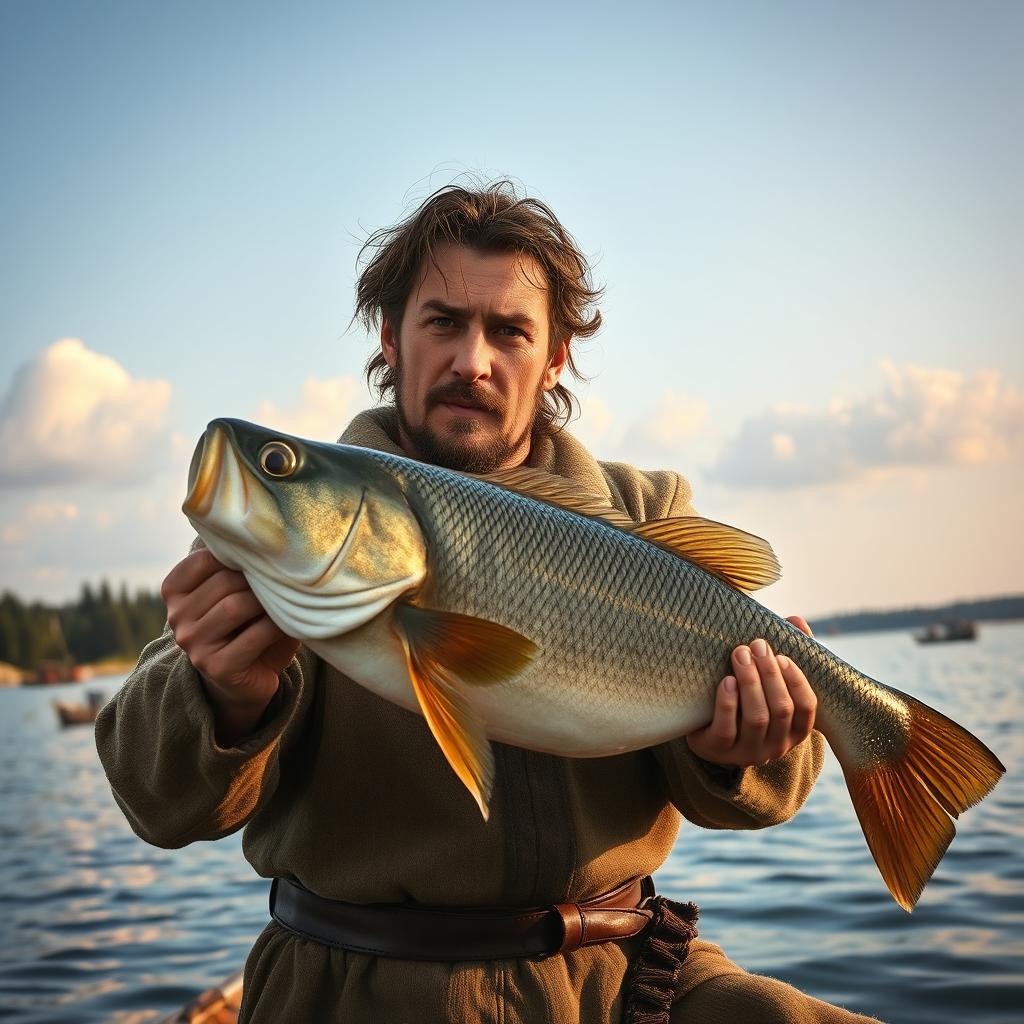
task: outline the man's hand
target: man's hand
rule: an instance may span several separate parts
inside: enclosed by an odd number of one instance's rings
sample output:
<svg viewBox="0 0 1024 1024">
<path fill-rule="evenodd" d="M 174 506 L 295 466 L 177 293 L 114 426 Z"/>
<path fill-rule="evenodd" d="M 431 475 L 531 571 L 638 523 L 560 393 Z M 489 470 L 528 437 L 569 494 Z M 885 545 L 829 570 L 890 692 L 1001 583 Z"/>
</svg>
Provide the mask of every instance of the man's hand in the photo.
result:
<svg viewBox="0 0 1024 1024">
<path fill-rule="evenodd" d="M 687 736 L 686 740 L 692 752 L 703 760 L 722 766 L 744 767 L 764 764 L 783 755 L 806 738 L 813 730 L 817 701 L 802 671 L 787 657 L 775 656 L 764 640 L 757 639 L 748 646 L 739 646 L 732 653 L 732 663 L 735 675 L 726 676 L 718 686 L 713 720 L 705 727 Z M 812 635 L 809 625 L 801 616 L 791 616 L 787 620 L 808 635 Z"/>
<path fill-rule="evenodd" d="M 217 739 L 224 746 L 230 746 L 253 730 L 278 690 L 280 673 L 289 664 L 300 643 L 284 634 L 268 617 L 241 573 L 227 569 L 205 547 L 192 553 L 176 565 L 164 580 L 160 592 L 167 606 L 168 621 L 177 642 L 202 677 L 215 711 Z"/>
</svg>

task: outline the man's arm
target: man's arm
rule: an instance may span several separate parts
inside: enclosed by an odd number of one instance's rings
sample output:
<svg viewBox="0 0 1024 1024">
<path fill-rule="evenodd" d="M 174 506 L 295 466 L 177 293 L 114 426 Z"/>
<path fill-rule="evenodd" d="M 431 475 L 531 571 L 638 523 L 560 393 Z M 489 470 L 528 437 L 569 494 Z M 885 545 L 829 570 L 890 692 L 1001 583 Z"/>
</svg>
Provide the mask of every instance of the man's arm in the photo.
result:
<svg viewBox="0 0 1024 1024">
<path fill-rule="evenodd" d="M 162 592 L 175 623 L 145 649 L 138 664 L 114 699 L 102 711 L 96 722 L 96 744 L 113 793 L 137 835 L 156 846 L 179 847 L 196 840 L 217 838 L 240 828 L 277 784 L 277 747 L 286 728 L 297 720 L 311 693 L 315 660 L 304 650 L 294 659 L 295 643 L 260 624 L 265 617 L 248 588 L 237 589 L 239 574 L 231 574 L 203 549 L 194 551 L 168 574 Z M 207 670 L 202 675 L 192 659 Z"/>
</svg>

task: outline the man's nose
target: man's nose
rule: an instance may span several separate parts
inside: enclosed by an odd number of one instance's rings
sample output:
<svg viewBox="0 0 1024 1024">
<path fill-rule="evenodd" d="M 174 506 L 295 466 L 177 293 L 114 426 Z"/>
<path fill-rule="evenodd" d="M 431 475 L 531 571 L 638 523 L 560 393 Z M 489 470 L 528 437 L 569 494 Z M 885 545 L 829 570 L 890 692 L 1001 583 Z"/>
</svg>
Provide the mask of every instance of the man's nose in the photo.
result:
<svg viewBox="0 0 1024 1024">
<path fill-rule="evenodd" d="M 463 334 L 458 343 L 451 367 L 452 372 L 461 379 L 471 381 L 486 379 L 490 376 L 490 353 L 485 334 L 482 328 L 471 326 Z"/>
</svg>

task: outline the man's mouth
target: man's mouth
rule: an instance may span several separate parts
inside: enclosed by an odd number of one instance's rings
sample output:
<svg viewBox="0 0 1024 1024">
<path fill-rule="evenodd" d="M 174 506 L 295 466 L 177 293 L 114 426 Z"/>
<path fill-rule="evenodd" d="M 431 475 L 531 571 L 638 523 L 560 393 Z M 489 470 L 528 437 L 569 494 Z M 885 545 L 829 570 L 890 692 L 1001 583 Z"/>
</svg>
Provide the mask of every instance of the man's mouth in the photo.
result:
<svg viewBox="0 0 1024 1024">
<path fill-rule="evenodd" d="M 490 414 L 490 410 L 479 404 L 460 400 L 443 400 L 437 404 L 457 412 L 474 412 L 482 414 Z"/>
</svg>

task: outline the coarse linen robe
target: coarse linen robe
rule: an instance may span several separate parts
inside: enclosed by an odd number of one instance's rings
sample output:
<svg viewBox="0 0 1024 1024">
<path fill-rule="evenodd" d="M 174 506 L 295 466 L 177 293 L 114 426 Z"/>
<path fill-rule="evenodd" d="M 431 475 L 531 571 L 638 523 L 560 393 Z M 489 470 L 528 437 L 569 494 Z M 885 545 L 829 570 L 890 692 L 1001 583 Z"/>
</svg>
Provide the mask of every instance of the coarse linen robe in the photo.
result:
<svg viewBox="0 0 1024 1024">
<path fill-rule="evenodd" d="M 756 829 L 787 820 L 801 806 L 821 769 L 824 741 L 817 733 L 783 757 L 763 767 L 724 771 L 698 761 L 682 739 L 652 749 L 601 759 L 568 759 L 495 744 L 496 772 L 490 819 L 486 823 L 443 757 L 422 718 L 365 690 L 302 648 L 282 677 L 280 692 L 257 732 L 227 750 L 216 743 L 213 712 L 197 673 L 168 630 L 144 649 L 137 667 L 97 719 L 96 742 L 115 797 L 139 837 L 167 849 L 218 838 L 244 827 L 243 852 L 260 876 L 291 878 L 321 896 L 360 903 L 413 901 L 425 905 L 526 907 L 585 900 L 659 868 L 671 850 L 683 817 L 706 828 Z M 298 937 L 272 922 L 260 935 L 247 961 L 241 1021 L 251 1024 L 334 1021 L 397 1024 L 615 1021 L 621 1013 L 621 988 L 639 939 L 602 944 L 545 959 L 461 963 L 407 962 L 335 950 Z M 680 1021 L 847 1021 L 859 1019 L 773 980 L 744 973 L 711 943 L 695 941 L 679 985 Z M 674 472 L 641 472 L 624 464 L 598 463 L 568 431 L 536 442 L 528 463 L 604 495 L 636 521 L 693 513 L 687 481 Z M 341 441 L 399 454 L 395 411 L 383 407 L 356 416 Z"/>
</svg>

